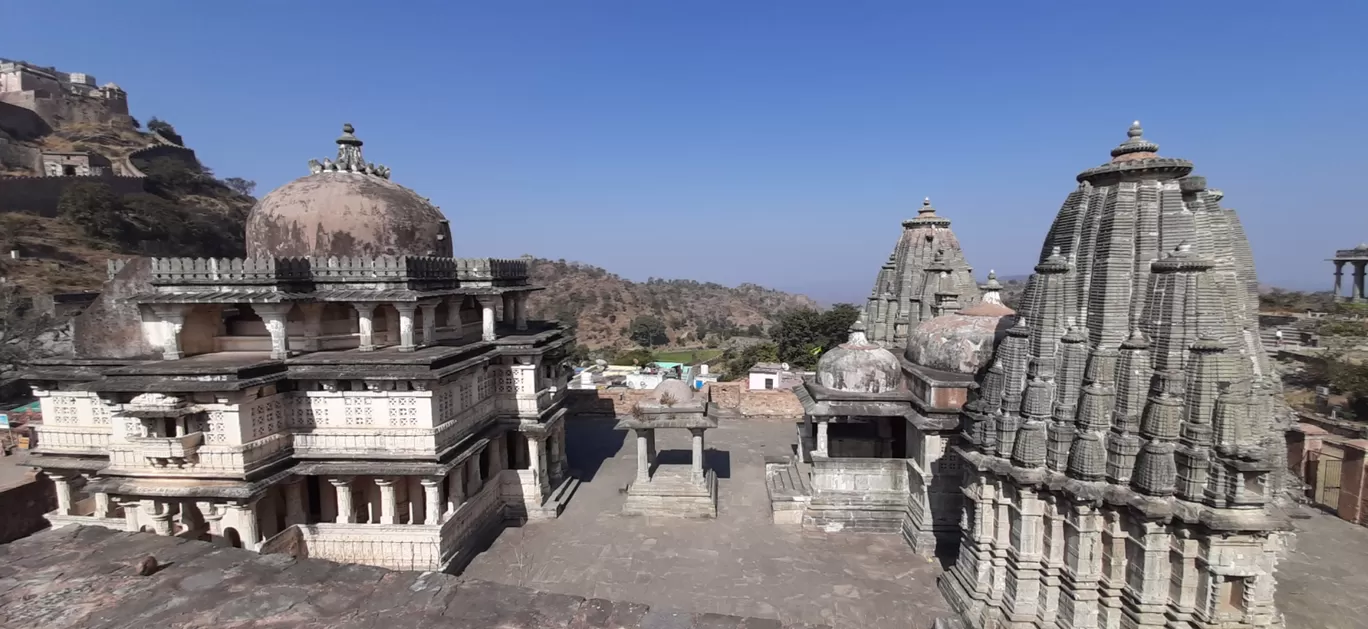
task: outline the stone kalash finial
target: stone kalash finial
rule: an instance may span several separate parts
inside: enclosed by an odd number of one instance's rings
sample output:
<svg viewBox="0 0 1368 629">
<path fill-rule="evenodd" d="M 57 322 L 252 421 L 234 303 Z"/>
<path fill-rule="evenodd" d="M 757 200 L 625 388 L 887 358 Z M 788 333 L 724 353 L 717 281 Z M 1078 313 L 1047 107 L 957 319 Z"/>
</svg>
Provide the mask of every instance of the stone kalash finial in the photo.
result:
<svg viewBox="0 0 1368 629">
<path fill-rule="evenodd" d="M 311 174 L 318 174 L 324 172 L 345 172 L 360 173 L 380 177 L 386 179 L 390 178 L 390 169 L 384 166 L 365 162 L 363 158 L 361 148 L 364 142 L 354 135 L 354 127 L 348 123 L 343 125 L 343 133 L 336 141 L 338 148 L 336 161 L 325 159 L 321 162 L 314 160 L 308 161 Z"/>
<path fill-rule="evenodd" d="M 930 224 L 942 226 L 949 226 L 949 220 L 938 215 L 931 203 L 929 197 L 925 197 L 916 217 L 904 221 L 904 227 L 910 227 L 916 225 L 925 225 Z M 927 238 L 931 237 L 928 232 Z"/>
<path fill-rule="evenodd" d="M 997 279 L 994 269 L 989 271 L 987 283 L 982 286 L 983 293 L 982 302 L 1002 305 L 1001 294 L 1002 286 Z"/>
<path fill-rule="evenodd" d="M 1147 140 L 1143 136 L 1143 130 L 1138 120 L 1133 122 L 1127 133 L 1128 139 L 1110 152 L 1114 161 L 1123 161 L 1155 157 L 1159 148 L 1157 144 Z"/>
<path fill-rule="evenodd" d="M 862 320 L 857 320 L 850 326 L 848 339 L 845 345 L 847 347 L 867 347 L 871 345 L 866 335 L 866 327 Z"/>
</svg>

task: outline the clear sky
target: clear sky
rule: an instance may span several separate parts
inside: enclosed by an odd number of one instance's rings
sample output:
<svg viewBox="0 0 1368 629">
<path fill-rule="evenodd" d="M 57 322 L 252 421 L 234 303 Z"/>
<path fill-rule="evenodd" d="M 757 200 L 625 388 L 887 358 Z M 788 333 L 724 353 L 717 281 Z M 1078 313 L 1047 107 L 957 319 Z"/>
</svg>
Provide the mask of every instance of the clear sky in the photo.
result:
<svg viewBox="0 0 1368 629">
<path fill-rule="evenodd" d="M 489 0 L 477 2 L 210 1 L 31 2 L 0 0 L 5 26 L 0 55 L 85 72 L 126 88 L 135 117 L 168 119 L 217 175 L 255 179 L 259 195 L 306 172 L 306 160 L 332 156 L 341 122 L 355 123 L 369 160 L 391 166 L 395 180 L 431 198 L 451 218 L 458 255 L 536 256 L 590 262 L 630 278 L 679 277 L 733 284 L 747 281 L 810 294 L 825 301 L 864 298 L 899 232 L 925 195 L 949 218 L 978 272 L 1027 273 L 1036 262 L 1041 240 L 1079 171 L 1106 161 L 1134 118 L 1167 156 L 1189 158 L 1242 216 L 1265 284 L 1328 290 L 1333 250 L 1368 240 L 1368 2 L 1167 2 L 748 0 Z"/>
</svg>

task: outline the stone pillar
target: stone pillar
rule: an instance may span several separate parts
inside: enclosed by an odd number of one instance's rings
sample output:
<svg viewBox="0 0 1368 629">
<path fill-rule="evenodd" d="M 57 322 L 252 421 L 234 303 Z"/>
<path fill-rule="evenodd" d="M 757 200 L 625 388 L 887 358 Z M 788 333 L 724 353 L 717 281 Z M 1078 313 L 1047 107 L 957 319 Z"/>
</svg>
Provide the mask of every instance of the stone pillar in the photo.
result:
<svg viewBox="0 0 1368 629">
<path fill-rule="evenodd" d="M 464 296 L 454 296 L 446 299 L 447 310 L 446 317 L 446 327 L 455 328 L 457 333 L 457 337 L 462 336 L 463 328 L 463 323 L 460 316 L 461 307 L 464 302 Z"/>
<path fill-rule="evenodd" d="M 437 340 L 437 327 L 436 310 L 439 302 L 425 302 L 419 304 L 422 313 L 421 344 L 427 346 L 436 344 Z"/>
<path fill-rule="evenodd" d="M 286 526 L 307 523 L 307 498 L 305 494 L 304 478 L 300 477 L 284 484 L 284 494 L 286 515 L 285 522 Z"/>
<path fill-rule="evenodd" d="M 355 349 L 365 352 L 375 352 L 375 304 L 357 303 L 351 306 L 356 309 L 356 328 L 358 341 Z"/>
<path fill-rule="evenodd" d="M 649 430 L 647 436 L 647 448 L 648 464 L 655 465 L 657 460 L 657 455 L 656 434 L 654 430 Z"/>
<path fill-rule="evenodd" d="M 55 473 L 50 475 L 54 483 L 56 491 L 58 505 L 57 510 L 57 514 L 62 515 L 73 515 L 74 507 L 73 500 L 73 496 L 71 484 L 72 476 L 65 474 Z"/>
<path fill-rule="evenodd" d="M 249 502 L 233 505 L 238 514 L 239 533 L 243 547 L 250 550 L 258 550 L 261 544 L 255 502 Z"/>
<path fill-rule="evenodd" d="M 450 470 L 446 478 L 447 484 L 447 513 L 454 513 L 461 505 L 464 501 L 465 497 L 464 488 L 464 465 L 458 465 Z"/>
<path fill-rule="evenodd" d="M 492 341 L 496 339 L 495 323 L 495 304 L 493 296 L 482 296 L 477 299 L 482 309 L 482 340 L 488 341 Z"/>
<path fill-rule="evenodd" d="M 169 505 L 163 502 L 149 500 L 144 502 L 144 506 L 149 506 L 148 511 L 150 512 L 153 523 L 154 532 L 158 535 L 165 536 L 171 536 L 173 532 L 171 521 L 172 515 Z"/>
<path fill-rule="evenodd" d="M 483 486 L 483 479 L 479 467 L 479 462 L 480 452 L 475 452 L 466 462 L 466 476 L 465 474 L 466 488 L 465 495 L 467 498 L 479 492 Z"/>
<path fill-rule="evenodd" d="M 98 518 L 109 518 L 113 517 L 113 510 L 109 494 L 102 492 L 94 494 L 95 504 L 94 516 Z"/>
<path fill-rule="evenodd" d="M 176 360 L 182 358 L 180 336 L 189 307 L 183 305 L 162 306 L 153 310 L 163 325 L 164 342 L 162 355 L 164 360 Z"/>
<path fill-rule="evenodd" d="M 140 531 L 139 514 L 140 502 L 135 499 L 126 499 L 119 502 L 124 512 L 126 532 L 136 532 Z"/>
<path fill-rule="evenodd" d="M 320 339 L 322 332 L 322 315 L 324 307 L 324 303 L 302 303 L 298 305 L 304 316 L 304 341 L 301 349 L 310 353 L 321 350 Z"/>
<path fill-rule="evenodd" d="M 825 457 L 828 456 L 828 419 L 817 419 L 817 436 L 816 451 L 814 454 Z"/>
<path fill-rule="evenodd" d="M 525 292 L 515 293 L 514 304 L 514 321 L 515 329 L 519 331 L 524 331 L 528 329 L 526 308 L 528 293 Z"/>
<path fill-rule="evenodd" d="M 512 325 L 514 321 L 515 308 L 514 303 L 514 293 L 501 293 L 502 303 L 502 323 L 508 325 Z"/>
<path fill-rule="evenodd" d="M 536 435 L 527 434 L 525 440 L 527 444 L 528 468 L 532 476 L 534 482 L 539 488 L 542 484 L 545 477 L 545 471 L 542 467 L 541 462 L 542 438 Z"/>
<path fill-rule="evenodd" d="M 195 531 L 207 529 L 205 519 L 197 504 L 193 501 L 186 500 L 180 503 L 181 522 L 184 528 L 188 531 Z"/>
<path fill-rule="evenodd" d="M 375 484 L 380 488 L 381 504 L 381 508 L 379 518 L 379 523 L 384 524 L 397 524 L 397 506 L 396 495 L 393 480 L 387 477 L 376 477 Z"/>
<path fill-rule="evenodd" d="M 423 523 L 427 525 L 435 525 L 440 524 L 442 511 L 441 498 L 441 478 L 425 478 L 419 479 L 423 491 L 426 516 Z"/>
<path fill-rule="evenodd" d="M 287 315 L 293 304 L 253 304 L 253 309 L 262 319 L 271 338 L 271 359 L 282 360 L 289 357 L 289 347 L 287 325 Z"/>
<path fill-rule="evenodd" d="M 1342 298 L 1342 281 L 1344 261 L 1336 260 L 1333 261 L 1335 269 L 1334 274 L 1334 282 L 1333 295 L 1334 299 L 1338 300 Z"/>
<path fill-rule="evenodd" d="M 199 502 L 197 506 L 206 521 L 208 531 L 211 535 L 218 536 L 222 536 L 222 519 L 225 513 L 224 509 L 219 508 L 219 505 L 209 501 Z"/>
<path fill-rule="evenodd" d="M 1358 261 L 1353 261 L 1353 276 L 1352 299 L 1355 301 L 1363 301 L 1365 294 L 1365 266 L 1366 262 Z"/>
<path fill-rule="evenodd" d="M 414 351 L 415 347 L 414 331 L 414 316 L 417 309 L 417 304 L 411 303 L 400 302 L 393 305 L 399 314 L 399 328 L 400 338 L 398 350 L 402 352 L 409 352 Z"/>
<path fill-rule="evenodd" d="M 336 523 L 342 524 L 355 523 L 354 509 L 352 502 L 352 496 L 351 479 L 347 477 L 335 477 L 328 479 L 328 482 L 334 486 L 336 492 L 337 510 Z"/>
<path fill-rule="evenodd" d="M 641 483 L 650 482 L 649 443 L 651 429 L 636 429 L 637 441 L 637 469 L 636 482 Z"/>
<path fill-rule="evenodd" d="M 704 435 L 705 429 L 701 428 L 689 428 L 692 438 L 691 472 L 691 476 L 694 482 L 699 483 L 703 482 L 704 476 L 704 468 L 703 464 L 704 450 Z"/>
</svg>

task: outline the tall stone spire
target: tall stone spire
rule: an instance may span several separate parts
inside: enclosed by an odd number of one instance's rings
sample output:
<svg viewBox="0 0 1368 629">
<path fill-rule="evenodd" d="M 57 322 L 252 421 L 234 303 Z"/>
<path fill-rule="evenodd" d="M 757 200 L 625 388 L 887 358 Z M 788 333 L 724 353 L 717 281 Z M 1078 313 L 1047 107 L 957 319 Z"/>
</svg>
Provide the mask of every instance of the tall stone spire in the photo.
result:
<svg viewBox="0 0 1368 629">
<path fill-rule="evenodd" d="M 977 399 L 966 406 L 961 456 L 966 463 L 965 522 L 959 561 L 941 580 L 946 595 L 973 627 L 1022 626 L 1163 627 L 1174 617 L 1195 628 L 1281 627 L 1273 602 L 1273 567 L 1283 544 L 1284 524 L 1268 505 L 1276 493 L 1285 418 L 1273 417 L 1278 388 L 1256 326 L 1257 288 L 1249 246 L 1238 219 L 1186 160 L 1162 157 L 1136 121 L 1106 164 L 1082 171 L 1049 232 L 1022 300 L 1019 324 L 998 347 Z M 1073 563 L 1082 548 L 1101 549 L 1088 566 Z M 1002 570 L 1008 588 L 995 587 L 980 577 Z M 994 536 L 1000 517 L 1010 518 L 1011 537 Z M 1222 558 L 1219 568 L 1202 569 L 1200 556 Z M 991 559 L 1004 554 L 1020 558 L 1001 567 Z M 1098 575 L 1131 575 L 1104 584 Z M 1044 578 L 1068 570 L 1073 579 Z"/>
<path fill-rule="evenodd" d="M 911 330 L 921 322 L 935 316 L 941 307 L 937 295 L 943 295 L 942 301 L 952 295 L 951 308 L 966 307 L 980 301 L 980 290 L 965 259 L 958 240 L 950 228 L 950 220 L 937 214 L 928 197 L 923 202 L 916 216 L 902 221 L 903 232 L 888 260 L 881 268 L 862 315 L 870 328 L 870 340 L 886 347 L 903 347 Z M 927 273 L 930 266 L 944 268 L 944 272 Z"/>
</svg>

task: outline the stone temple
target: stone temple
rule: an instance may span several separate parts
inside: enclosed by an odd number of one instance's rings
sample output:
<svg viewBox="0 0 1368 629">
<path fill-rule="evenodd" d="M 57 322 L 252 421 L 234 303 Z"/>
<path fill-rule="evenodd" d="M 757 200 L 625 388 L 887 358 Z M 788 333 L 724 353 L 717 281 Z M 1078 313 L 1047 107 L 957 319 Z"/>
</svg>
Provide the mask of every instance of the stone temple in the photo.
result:
<svg viewBox="0 0 1368 629">
<path fill-rule="evenodd" d="M 880 269 L 861 317 L 868 327 L 866 337 L 884 347 L 892 349 L 901 348 L 912 330 L 921 322 L 948 311 L 971 305 L 979 300 L 980 294 L 957 238 L 950 228 L 950 220 L 937 214 L 929 199 L 924 200 L 917 216 L 903 221 L 903 231 L 888 260 Z"/>
<path fill-rule="evenodd" d="M 346 125 L 335 160 L 310 161 L 310 173 L 263 197 L 247 218 L 247 259 L 135 259 L 114 267 L 99 299 L 75 321 L 76 357 L 38 361 L 28 375 L 46 418 L 30 461 L 55 480 L 60 505 L 48 517 L 54 527 L 78 524 L 213 540 L 262 551 L 288 549 L 302 556 L 402 569 L 458 568 L 509 521 L 556 517 L 577 481 L 567 477 L 562 404 L 570 371 L 562 362 L 573 339 L 561 325 L 528 318 L 529 270 L 527 261 L 453 258 L 451 225 L 429 201 L 390 180 L 388 169 L 363 160 L 360 141 Z"/>
<path fill-rule="evenodd" d="M 962 537 L 957 562 L 941 579 L 942 591 L 971 627 L 1277 627 L 1283 624 L 1274 603 L 1274 568 L 1289 527 L 1272 507 L 1283 431 L 1273 409 L 1281 393 L 1256 329 L 1257 286 L 1250 248 L 1237 217 L 1186 160 L 1161 157 L 1136 122 L 1108 163 L 1082 172 L 1047 235 L 1016 322 L 997 347 L 975 397 L 964 408 L 961 440 L 955 451 L 963 465 Z"/>
</svg>

